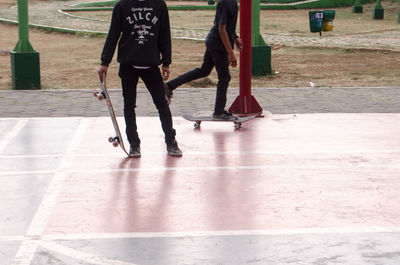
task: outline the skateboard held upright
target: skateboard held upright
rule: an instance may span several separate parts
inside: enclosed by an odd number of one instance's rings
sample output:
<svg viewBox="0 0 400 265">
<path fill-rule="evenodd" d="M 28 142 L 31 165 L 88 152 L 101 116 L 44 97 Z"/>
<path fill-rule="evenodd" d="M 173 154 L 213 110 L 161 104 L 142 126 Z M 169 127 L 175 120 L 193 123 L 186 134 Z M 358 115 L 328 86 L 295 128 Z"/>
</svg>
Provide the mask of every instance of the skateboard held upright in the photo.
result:
<svg viewBox="0 0 400 265">
<path fill-rule="evenodd" d="M 115 131 L 115 135 L 114 137 L 110 136 L 108 139 L 111 144 L 115 147 L 116 147 L 120 146 L 127 155 L 129 156 L 129 155 L 124 146 L 123 139 L 122 135 L 121 134 L 113 107 L 106 86 L 106 78 L 104 73 L 103 76 L 103 80 L 100 84 L 100 91 L 98 91 L 94 92 L 94 96 L 98 98 L 99 101 L 105 100 L 105 101 L 107 105 L 112 122 Z"/>
</svg>

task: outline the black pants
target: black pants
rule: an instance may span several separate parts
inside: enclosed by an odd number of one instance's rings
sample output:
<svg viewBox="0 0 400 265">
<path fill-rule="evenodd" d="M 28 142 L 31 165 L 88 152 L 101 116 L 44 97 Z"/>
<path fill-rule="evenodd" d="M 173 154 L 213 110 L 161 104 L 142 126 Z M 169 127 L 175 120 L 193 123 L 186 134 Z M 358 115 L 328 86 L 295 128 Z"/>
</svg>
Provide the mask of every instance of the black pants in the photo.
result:
<svg viewBox="0 0 400 265">
<path fill-rule="evenodd" d="M 119 75 L 121 79 L 124 102 L 124 115 L 126 126 L 126 132 L 128 140 L 131 144 L 140 144 L 140 139 L 137 131 L 136 116 L 135 110 L 136 106 L 137 86 L 139 76 L 142 79 L 151 95 L 154 103 L 158 111 L 163 131 L 165 135 L 165 142 L 168 143 L 172 142 L 175 138 L 176 133 L 173 127 L 172 116 L 167 102 L 165 98 L 165 92 L 164 90 L 162 76 L 158 67 L 152 67 L 148 69 L 136 69 L 130 65 L 120 64 Z"/>
<path fill-rule="evenodd" d="M 227 91 L 231 78 L 229 70 L 229 65 L 228 56 L 227 52 L 223 51 L 212 50 L 207 47 L 204 56 L 202 65 L 200 68 L 196 68 L 183 74 L 168 82 L 168 87 L 172 90 L 176 89 L 180 85 L 187 83 L 196 79 L 205 77 L 209 75 L 214 67 L 215 66 L 217 72 L 218 78 L 216 97 L 215 103 L 214 114 L 219 114 L 224 111 L 227 99 Z"/>
</svg>

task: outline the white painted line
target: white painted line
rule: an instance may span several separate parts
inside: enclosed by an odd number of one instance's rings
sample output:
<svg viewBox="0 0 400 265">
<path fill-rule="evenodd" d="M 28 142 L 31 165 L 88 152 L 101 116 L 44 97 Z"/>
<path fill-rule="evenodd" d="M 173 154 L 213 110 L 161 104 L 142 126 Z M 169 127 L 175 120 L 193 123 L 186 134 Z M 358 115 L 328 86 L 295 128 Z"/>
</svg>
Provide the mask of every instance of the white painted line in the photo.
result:
<svg viewBox="0 0 400 265">
<path fill-rule="evenodd" d="M 62 172 L 58 171 L 59 170 L 53 171 L 6 171 L 0 172 L 0 176 L 25 175 L 50 174 L 82 173 L 89 174 L 119 173 L 154 171 L 206 171 L 229 170 L 257 170 L 280 169 L 348 169 L 381 171 L 384 170 L 400 170 L 400 165 L 379 165 L 357 164 L 318 165 L 313 165 L 309 164 L 305 165 L 301 164 L 293 164 L 289 165 L 266 165 L 244 166 L 222 166 L 208 167 L 204 166 L 194 167 L 149 167 L 109 169 L 80 169 L 76 170 L 70 169 L 66 169 Z"/>
<path fill-rule="evenodd" d="M 27 237 L 40 237 L 45 229 L 46 224 L 60 192 L 66 175 L 65 171 L 72 163 L 73 155 L 77 150 L 89 125 L 89 119 L 83 117 L 80 121 L 79 126 L 72 139 L 67 149 L 65 154 L 60 163 L 59 167 L 52 180 L 46 192 L 30 225 L 27 232 Z M 30 264 L 39 243 L 39 240 L 26 240 L 19 249 L 14 260 L 13 259 L 12 265 L 28 265 Z"/>
<path fill-rule="evenodd" d="M 184 150 L 184 155 L 183 160 L 186 156 L 193 155 L 207 155 L 208 157 L 212 155 L 241 155 L 245 156 L 252 155 L 283 155 L 287 156 L 292 155 L 333 155 L 374 154 L 400 154 L 400 149 L 379 149 L 371 150 L 373 149 L 363 150 L 359 149 L 359 150 L 352 149 L 346 150 L 340 149 L 342 150 L 330 150 L 318 151 L 304 150 L 300 151 L 296 150 L 270 151 L 234 151 L 236 150 L 228 151 L 212 151 L 214 150 L 204 151 Z M 73 158 L 86 157 L 116 157 L 127 158 L 118 148 L 118 152 L 96 153 L 83 153 L 75 154 Z M 12 159 L 35 158 L 47 158 L 60 157 L 64 155 L 60 154 L 53 154 L 49 155 L 43 154 L 38 155 L 32 154 L 34 155 L 0 155 L 0 159 Z M 146 159 L 146 156 L 152 157 L 154 155 L 167 155 L 167 153 L 164 149 L 160 149 L 160 151 L 150 151 L 142 150 L 142 159 Z"/>
<path fill-rule="evenodd" d="M 400 153 L 400 149 L 380 149 L 370 150 L 372 149 L 362 150 L 351 149 L 347 150 L 342 149 L 338 150 L 326 150 L 322 151 L 302 150 L 301 151 L 297 150 L 265 151 L 258 150 L 256 151 L 232 151 L 216 152 L 212 150 L 206 151 L 194 151 L 190 150 L 184 151 L 184 155 L 208 155 L 206 156 L 215 155 L 274 155 L 331 155 L 354 154 L 381 154 L 381 153 L 385 154 Z M 142 156 L 148 152 L 142 150 Z"/>
<path fill-rule="evenodd" d="M 183 160 L 185 156 L 192 155 L 207 155 L 208 157 L 214 155 L 245 155 L 243 156 L 252 155 L 327 155 L 360 154 L 393 154 L 400 153 L 400 149 L 375 149 L 373 150 L 369 149 L 363 150 L 349 149 L 347 150 L 342 149 L 338 150 L 326 150 L 322 151 L 302 150 L 283 150 L 261 151 L 263 150 L 249 151 L 232 150 L 230 151 L 217 151 L 211 150 L 203 151 L 187 150 L 183 150 L 184 155 Z M 121 156 L 121 152 L 114 152 L 112 153 L 81 153 L 76 155 L 75 157 L 98 157 Z M 147 156 L 151 157 L 153 155 L 166 155 L 167 153 L 163 148 L 159 151 L 152 151 L 142 150 L 142 157 L 144 158 Z"/>
<path fill-rule="evenodd" d="M 81 119 L 85 117 L 80 116 L 76 116 L 72 117 L 70 116 L 68 117 L 34 117 L 18 118 L 14 118 L 10 117 L 6 118 L 0 118 L 0 121 L 9 120 L 19 120 L 23 119 L 30 120 L 60 120 L 77 119 Z M 45 92 L 45 90 L 41 90 L 43 91 L 36 91 L 39 92 Z M 92 117 L 95 118 L 102 118 L 100 117 Z"/>
<path fill-rule="evenodd" d="M 41 175 L 48 174 L 54 174 L 57 172 L 54 170 L 50 171 L 46 170 L 42 171 L 38 170 L 39 171 L 4 171 L 0 172 L 0 176 L 4 176 L 21 175 L 34 175 L 43 174 Z"/>
<path fill-rule="evenodd" d="M 257 170 L 280 169 L 346 169 L 369 170 L 373 170 L 378 171 L 390 169 L 393 170 L 400 170 L 400 165 L 353 165 L 349 164 L 343 165 L 313 165 L 267 165 L 245 166 L 222 166 L 208 167 L 204 166 L 194 167 L 150 167 L 130 168 L 110 169 L 70 170 L 67 172 L 72 173 L 84 173 L 89 174 L 112 173 L 128 172 L 161 171 L 197 171 L 195 170 L 204 171 L 229 170 Z"/>
<path fill-rule="evenodd" d="M 65 256 L 72 258 L 76 260 L 82 261 L 88 264 L 101 265 L 137 265 L 134 263 L 130 263 L 122 261 L 110 259 L 98 256 L 93 254 L 87 253 L 71 248 L 64 246 L 54 242 L 48 241 L 41 241 L 40 246 L 47 249 L 48 250 L 59 253 Z"/>
<path fill-rule="evenodd" d="M 8 132 L 4 138 L 0 140 L 0 153 L 4 149 L 17 134 L 21 131 L 28 121 L 27 119 L 20 119 L 16 125 L 14 125 L 12 129 Z"/>
<path fill-rule="evenodd" d="M 32 154 L 30 155 L 0 155 L 0 159 L 17 159 L 32 158 L 58 158 L 62 156 L 62 154 L 48 154 L 50 155 L 44 154 Z"/>
<path fill-rule="evenodd" d="M 186 237 L 235 236 L 275 235 L 290 235 L 313 234 L 339 234 L 362 233 L 400 233 L 400 227 L 387 227 L 374 226 L 370 227 L 341 227 L 319 228 L 305 228 L 283 229 L 255 230 L 243 230 L 201 231 L 160 232 L 141 232 L 119 233 L 70 234 L 54 234 L 42 235 L 37 241 L 42 240 L 41 242 L 45 241 L 66 240 L 91 240 L 114 239 L 127 239 L 150 238 L 175 238 Z M 35 240 L 36 237 L 14 236 L 0 236 L 0 241 L 20 241 L 24 240 L 29 241 Z"/>
<path fill-rule="evenodd" d="M 33 255 L 36 251 L 39 242 L 36 240 L 30 240 L 28 239 L 23 241 L 14 259 L 11 264 L 12 265 L 20 265 L 24 264 L 28 265 L 30 264 L 33 257 Z"/>
<path fill-rule="evenodd" d="M 147 167 L 133 168 L 111 169 L 97 169 L 67 170 L 62 174 L 71 173 L 80 173 L 91 174 L 118 173 L 140 172 L 151 171 L 151 172 L 158 171 L 207 171 L 230 170 L 252 170 L 291 169 L 295 170 L 298 169 L 322 169 L 349 169 L 373 171 L 400 170 L 400 165 L 353 165 L 349 164 L 347 165 L 278 165 L 254 166 L 237 166 L 209 167 Z M 0 172 L 0 176 L 26 175 L 49 174 L 61 174 L 61 172 L 55 171 L 9 171 L 5 172 Z"/>
<path fill-rule="evenodd" d="M 43 240 L 86 240 L 109 239 L 159 238 L 186 237 L 235 236 L 275 235 L 290 235 L 313 234 L 338 234 L 361 233 L 400 233 L 400 227 L 333 227 L 331 228 L 306 228 L 284 229 L 258 230 L 237 230 L 215 231 L 193 231 L 171 232 L 153 232 L 121 233 L 116 233 L 76 234 L 56 234 L 43 236 Z"/>
<path fill-rule="evenodd" d="M 24 236 L 0 236 L 0 241 L 22 241 L 26 239 Z"/>
</svg>

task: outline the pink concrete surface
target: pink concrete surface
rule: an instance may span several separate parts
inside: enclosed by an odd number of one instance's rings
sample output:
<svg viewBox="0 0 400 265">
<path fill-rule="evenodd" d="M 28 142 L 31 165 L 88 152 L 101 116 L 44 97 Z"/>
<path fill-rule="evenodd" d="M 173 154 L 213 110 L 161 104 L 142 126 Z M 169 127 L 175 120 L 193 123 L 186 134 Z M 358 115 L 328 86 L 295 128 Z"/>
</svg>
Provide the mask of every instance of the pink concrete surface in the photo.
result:
<svg viewBox="0 0 400 265">
<path fill-rule="evenodd" d="M 309 114 L 305 115 L 275 115 L 246 122 L 238 131 L 229 123 L 203 122 L 201 129 L 194 129 L 191 123 L 180 118 L 174 118 L 178 142 L 185 155 L 179 159 L 167 156 L 160 124 L 158 118 L 138 118 L 139 133 L 142 140 L 142 157 L 138 159 L 127 159 L 121 149 L 112 147 L 106 139 L 113 134 L 110 120 L 106 118 L 91 119 L 89 128 L 69 170 L 60 195 L 48 222 L 46 234 L 141 232 L 198 231 L 347 227 L 382 226 L 400 226 L 400 116 L 396 114 Z"/>
</svg>

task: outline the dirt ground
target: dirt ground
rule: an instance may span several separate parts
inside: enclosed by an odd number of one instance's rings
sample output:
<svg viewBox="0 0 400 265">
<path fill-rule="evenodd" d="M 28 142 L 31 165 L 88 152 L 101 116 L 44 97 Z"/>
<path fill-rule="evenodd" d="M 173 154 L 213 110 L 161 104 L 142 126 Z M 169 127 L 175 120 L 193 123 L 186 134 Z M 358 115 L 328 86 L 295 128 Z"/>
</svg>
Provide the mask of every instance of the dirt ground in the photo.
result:
<svg viewBox="0 0 400 265">
<path fill-rule="evenodd" d="M 374 4 L 364 5 L 363 8 L 364 12 L 358 14 L 352 13 L 351 7 L 335 9 L 335 18 L 333 22 L 335 28 L 333 32 L 325 33 L 323 35 L 338 35 L 394 29 L 398 29 L 400 26 L 397 22 L 397 18 L 400 7 L 400 3 L 396 3 L 388 1 L 384 1 L 385 14 L 385 19 L 381 20 L 373 20 L 371 15 Z M 310 10 L 260 10 L 260 32 L 263 34 L 288 34 L 300 36 L 309 36 L 309 19 L 308 14 Z M 184 11 L 170 10 L 169 12 L 171 19 L 171 27 L 177 27 L 202 29 L 208 31 L 214 20 L 215 10 L 210 10 Z M 100 11 L 98 12 L 70 12 L 74 15 L 105 21 L 109 21 L 111 15 L 111 11 Z M 179 2 L 167 1 L 168 5 L 179 4 Z M 192 3 L 191 1 L 181 2 L 182 3 Z M 237 23 L 240 24 L 240 16 Z"/>
<path fill-rule="evenodd" d="M 318 86 L 330 87 L 345 86 L 400 86 L 399 74 L 400 58 L 400 52 L 362 49 L 313 48 L 278 46 L 273 46 L 272 59 L 273 75 L 252 78 L 252 87 L 309 87 L 311 82 Z M 38 30 L 30 30 L 30 37 L 31 45 L 40 53 L 41 75 L 42 89 L 93 89 L 98 87 L 97 70 L 100 62 L 99 58 L 105 39 L 100 37 L 95 38 L 55 33 L 48 33 Z M 171 67 L 171 78 L 195 67 L 200 67 L 204 51 L 204 42 L 173 39 L 173 63 Z M 18 26 L 0 24 L 0 89 L 11 89 L 10 52 L 18 41 Z M 290 23 L 285 20 L 279 21 L 279 17 L 290 17 L 293 11 L 267 11 L 270 21 L 265 28 L 271 29 L 272 33 L 279 28 L 289 27 Z M 114 61 L 110 66 L 108 78 L 108 86 L 115 88 L 121 87 L 117 74 L 118 66 Z M 216 85 L 217 78 L 214 70 L 208 79 L 198 80 L 185 86 L 212 87 Z M 377 22 L 376 30 L 398 28 L 400 24 L 388 20 L 381 22 Z M 238 68 L 233 68 L 231 72 L 232 78 L 231 87 L 238 87 Z M 299 30 L 294 18 L 292 19 L 293 27 L 286 30 L 288 34 L 305 34 Z M 369 12 L 360 16 L 360 20 L 370 16 Z M 346 34 L 348 29 L 342 30 L 337 29 L 342 34 Z M 338 16 L 345 16 L 349 14 L 343 13 Z M 393 16 L 394 11 L 387 12 Z"/>
</svg>

